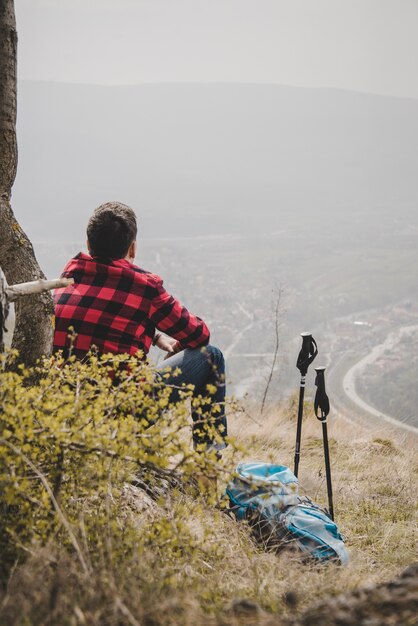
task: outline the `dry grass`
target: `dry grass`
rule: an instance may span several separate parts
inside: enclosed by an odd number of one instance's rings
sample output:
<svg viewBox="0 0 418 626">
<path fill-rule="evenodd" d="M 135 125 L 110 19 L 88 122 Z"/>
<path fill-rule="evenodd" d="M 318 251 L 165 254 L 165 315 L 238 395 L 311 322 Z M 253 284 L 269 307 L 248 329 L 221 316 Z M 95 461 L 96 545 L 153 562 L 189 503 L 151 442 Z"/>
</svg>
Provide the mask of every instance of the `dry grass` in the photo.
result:
<svg viewBox="0 0 418 626">
<path fill-rule="evenodd" d="M 385 427 L 371 430 L 350 423 L 338 417 L 331 420 L 329 428 L 336 520 L 347 539 L 351 560 L 347 568 L 335 566 L 315 567 L 304 565 L 294 555 L 265 553 L 254 545 L 245 526 L 236 522 L 220 511 L 191 496 L 176 494 L 167 506 L 153 502 L 137 488 L 126 486 L 119 497 L 118 529 L 122 534 L 129 521 L 140 535 L 148 525 L 168 517 L 179 522 L 179 537 L 191 536 L 199 548 L 185 557 L 181 550 L 168 556 L 162 543 L 158 541 L 144 550 L 119 556 L 116 562 L 105 552 L 86 580 L 75 559 L 54 542 L 42 549 L 34 546 L 27 562 L 17 567 L 11 577 L 8 590 L 0 600 L 0 624 L 40 624 L 134 625 L 263 624 L 267 613 L 277 613 L 284 617 L 293 615 L 328 594 L 335 594 L 367 584 L 390 579 L 417 558 L 418 463 L 416 439 Z M 261 417 L 238 414 L 231 417 L 231 432 L 248 451 L 239 455 L 225 454 L 224 463 L 231 471 L 238 460 L 260 459 L 293 466 L 295 426 L 294 407 L 288 411 L 271 411 Z M 304 421 L 299 479 L 301 491 L 320 503 L 327 504 L 320 423 L 313 416 Z M 262 609 L 237 606 L 231 610 L 231 604 L 240 597 L 256 602 Z"/>
</svg>

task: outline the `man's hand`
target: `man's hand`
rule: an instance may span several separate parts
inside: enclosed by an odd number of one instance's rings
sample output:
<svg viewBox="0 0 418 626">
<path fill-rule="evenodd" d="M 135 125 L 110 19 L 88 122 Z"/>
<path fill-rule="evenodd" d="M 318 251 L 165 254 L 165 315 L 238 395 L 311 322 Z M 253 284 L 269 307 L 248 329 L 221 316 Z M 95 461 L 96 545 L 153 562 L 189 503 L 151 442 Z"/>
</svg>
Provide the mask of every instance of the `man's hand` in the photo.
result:
<svg viewBox="0 0 418 626">
<path fill-rule="evenodd" d="M 164 334 L 160 334 L 155 344 L 159 348 L 164 351 L 167 352 L 167 356 L 164 358 L 168 358 L 174 354 L 180 352 L 183 348 L 180 343 L 180 342 Z"/>
</svg>

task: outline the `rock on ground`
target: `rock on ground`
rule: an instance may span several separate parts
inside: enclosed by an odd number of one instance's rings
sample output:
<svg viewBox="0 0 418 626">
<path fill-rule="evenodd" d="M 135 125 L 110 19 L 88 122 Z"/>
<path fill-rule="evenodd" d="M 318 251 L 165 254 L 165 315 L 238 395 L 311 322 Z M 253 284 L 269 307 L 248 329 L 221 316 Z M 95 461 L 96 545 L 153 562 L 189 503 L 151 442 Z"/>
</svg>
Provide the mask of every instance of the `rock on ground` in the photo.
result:
<svg viewBox="0 0 418 626">
<path fill-rule="evenodd" d="M 390 582 L 362 588 L 352 592 L 325 599 L 310 608 L 297 618 L 285 621 L 274 619 L 267 622 L 266 626 L 405 626 L 418 626 L 418 562 L 409 567 L 397 578 Z"/>
</svg>

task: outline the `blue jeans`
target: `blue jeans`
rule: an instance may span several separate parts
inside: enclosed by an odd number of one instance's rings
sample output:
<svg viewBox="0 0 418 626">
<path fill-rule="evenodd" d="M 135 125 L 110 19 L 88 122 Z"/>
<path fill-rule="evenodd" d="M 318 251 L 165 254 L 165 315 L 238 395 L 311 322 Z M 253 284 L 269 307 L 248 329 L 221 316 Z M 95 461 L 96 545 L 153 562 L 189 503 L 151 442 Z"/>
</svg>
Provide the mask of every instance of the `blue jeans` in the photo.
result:
<svg viewBox="0 0 418 626">
<path fill-rule="evenodd" d="M 201 405 L 202 415 L 192 410 L 193 426 L 193 445 L 204 443 L 208 448 L 221 449 L 226 447 L 226 443 L 214 442 L 209 426 L 215 429 L 223 439 L 227 436 L 227 422 L 225 412 L 225 396 L 226 392 L 225 375 L 225 364 L 222 352 L 216 346 L 208 345 L 202 348 L 192 349 L 186 349 L 170 357 L 157 366 L 157 371 L 162 373 L 168 369 L 168 377 L 163 379 L 164 384 L 180 387 L 184 384 L 190 384 L 194 385 L 193 397 L 200 396 L 204 399 L 210 399 L 209 403 Z M 176 402 L 179 398 L 179 390 L 174 387 L 169 400 Z M 178 375 L 173 377 L 172 373 L 178 367 L 182 372 Z M 208 384 L 217 390 L 213 394 L 207 389 Z M 217 410 L 213 412 L 215 406 Z"/>
</svg>

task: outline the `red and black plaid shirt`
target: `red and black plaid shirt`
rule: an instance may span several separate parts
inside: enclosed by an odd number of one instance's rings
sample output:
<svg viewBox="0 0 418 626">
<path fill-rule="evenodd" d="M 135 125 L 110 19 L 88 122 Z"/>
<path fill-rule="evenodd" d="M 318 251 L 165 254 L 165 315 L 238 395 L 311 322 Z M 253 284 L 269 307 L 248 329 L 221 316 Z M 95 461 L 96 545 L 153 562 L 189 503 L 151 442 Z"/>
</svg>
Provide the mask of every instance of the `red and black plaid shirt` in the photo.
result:
<svg viewBox="0 0 418 626">
<path fill-rule="evenodd" d="M 180 342 L 184 348 L 194 348 L 208 344 L 210 334 L 206 324 L 198 317 L 191 314 L 172 296 L 164 290 L 162 278 L 144 270 L 124 259 L 112 260 L 93 258 L 86 254 L 80 252 L 76 257 L 70 260 L 61 276 L 74 279 L 74 284 L 67 287 L 55 290 L 54 298 L 55 306 L 55 319 L 54 350 L 62 350 L 66 356 L 71 344 L 72 352 L 79 357 L 83 357 L 94 345 L 101 354 L 110 353 L 122 353 L 135 354 L 140 349 L 146 356 L 153 341 L 156 328 L 166 333 Z M 69 327 L 74 329 L 75 338 L 69 339 Z"/>
</svg>

